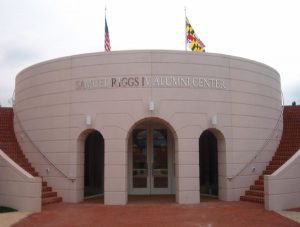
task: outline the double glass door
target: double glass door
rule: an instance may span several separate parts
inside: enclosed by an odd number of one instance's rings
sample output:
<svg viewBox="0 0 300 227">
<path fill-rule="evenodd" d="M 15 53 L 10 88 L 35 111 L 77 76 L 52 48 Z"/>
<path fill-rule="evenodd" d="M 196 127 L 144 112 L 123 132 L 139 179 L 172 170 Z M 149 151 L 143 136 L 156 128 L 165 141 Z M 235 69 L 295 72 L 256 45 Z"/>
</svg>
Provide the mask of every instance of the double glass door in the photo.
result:
<svg viewBox="0 0 300 227">
<path fill-rule="evenodd" d="M 147 127 L 149 128 L 134 129 L 132 134 L 131 143 L 131 149 L 129 174 L 131 179 L 130 182 L 130 190 L 131 194 L 171 194 L 171 181 L 170 179 L 172 162 L 170 152 L 168 137 L 168 130 L 164 128 L 160 129 L 160 128 Z"/>
</svg>

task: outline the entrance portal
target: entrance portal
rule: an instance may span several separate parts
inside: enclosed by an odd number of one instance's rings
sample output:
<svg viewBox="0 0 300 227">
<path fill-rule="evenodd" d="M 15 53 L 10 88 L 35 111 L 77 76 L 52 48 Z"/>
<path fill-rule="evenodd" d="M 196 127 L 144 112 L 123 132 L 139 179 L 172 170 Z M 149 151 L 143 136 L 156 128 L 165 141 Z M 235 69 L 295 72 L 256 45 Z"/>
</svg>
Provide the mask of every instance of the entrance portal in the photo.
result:
<svg viewBox="0 0 300 227">
<path fill-rule="evenodd" d="M 218 196 L 218 165 L 217 140 L 213 133 L 208 130 L 205 130 L 201 135 L 199 141 L 199 150 L 200 152 L 199 157 L 200 169 L 199 167 L 200 173 L 200 194 L 216 196 Z"/>
<path fill-rule="evenodd" d="M 132 132 L 129 143 L 129 194 L 142 194 L 146 195 L 155 194 L 175 194 L 175 189 L 174 184 L 175 179 L 174 168 L 174 140 L 171 132 L 163 125 L 152 121 L 148 121 L 137 126 Z"/>
<path fill-rule="evenodd" d="M 87 137 L 85 141 L 85 147 L 84 170 L 84 196 L 87 197 L 103 194 L 104 190 L 104 139 L 102 135 L 97 131 L 92 131 Z"/>
</svg>

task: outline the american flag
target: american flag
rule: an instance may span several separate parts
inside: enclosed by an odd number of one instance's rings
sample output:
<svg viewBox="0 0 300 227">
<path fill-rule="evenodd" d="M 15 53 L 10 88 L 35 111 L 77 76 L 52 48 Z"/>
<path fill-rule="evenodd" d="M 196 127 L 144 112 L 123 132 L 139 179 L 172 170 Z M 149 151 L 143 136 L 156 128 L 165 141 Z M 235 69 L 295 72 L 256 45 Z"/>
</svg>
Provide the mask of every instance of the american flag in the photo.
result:
<svg viewBox="0 0 300 227">
<path fill-rule="evenodd" d="M 105 18 L 105 42 L 104 44 L 105 48 L 105 52 L 110 52 L 111 50 L 110 43 L 109 32 L 107 24 L 106 17 Z"/>
</svg>

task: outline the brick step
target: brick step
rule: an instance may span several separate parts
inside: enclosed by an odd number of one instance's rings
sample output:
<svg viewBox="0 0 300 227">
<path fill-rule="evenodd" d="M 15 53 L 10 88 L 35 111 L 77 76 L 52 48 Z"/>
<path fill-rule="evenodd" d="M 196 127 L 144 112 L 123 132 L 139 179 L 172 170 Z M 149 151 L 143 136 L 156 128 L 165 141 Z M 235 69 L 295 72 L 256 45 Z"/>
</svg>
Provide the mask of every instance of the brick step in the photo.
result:
<svg viewBox="0 0 300 227">
<path fill-rule="evenodd" d="M 0 148 L 4 149 L 6 152 L 19 154 L 22 155 L 22 151 L 21 153 L 19 146 L 18 148 L 15 144 L 11 144 L 5 143 L 7 144 L 0 144 Z"/>
<path fill-rule="evenodd" d="M 1 142 L 14 142 L 16 140 L 15 136 L 10 134 L 6 134 L 0 133 Z"/>
<path fill-rule="evenodd" d="M 1 120 L 3 120 L 1 123 L 1 124 L 3 127 L 4 128 L 8 127 L 12 127 L 11 123 L 9 122 L 14 120 L 12 119 L 14 118 L 9 117 L 8 119 L 5 115 L 4 117 L 1 113 Z"/>
<path fill-rule="evenodd" d="M 289 118 L 288 120 L 292 120 L 294 124 L 288 123 L 288 121 L 285 125 L 284 123 L 284 129 L 288 129 L 293 128 L 298 129 L 299 132 L 299 130 L 297 126 L 299 126 L 300 124 L 298 119 L 293 119 Z"/>
<path fill-rule="evenodd" d="M 15 141 L 5 141 L 5 142 L 1 140 L 0 141 L 0 146 L 4 146 L 2 145 L 7 146 L 18 146 L 16 139 Z"/>
<path fill-rule="evenodd" d="M 5 147 L 0 146 L 1 149 L 7 154 L 11 157 L 21 158 L 25 158 L 23 154 L 18 150 L 20 149 L 16 150 L 18 149 L 13 149 Z"/>
<path fill-rule="evenodd" d="M 45 205 L 55 203 L 62 202 L 62 198 L 60 197 L 50 197 L 48 198 L 43 198 L 42 201 L 42 205 Z"/>
<path fill-rule="evenodd" d="M 42 198 L 57 197 L 57 192 L 49 191 L 44 191 L 46 192 L 42 192 Z"/>
<path fill-rule="evenodd" d="M 251 185 L 250 188 L 250 190 L 264 191 L 264 185 Z"/>
<path fill-rule="evenodd" d="M 296 144 L 296 141 L 300 139 L 299 138 L 295 139 L 297 138 L 293 138 L 293 140 L 287 143 L 290 143 L 286 145 L 280 144 L 278 148 L 279 148 L 278 151 L 280 150 L 281 151 L 289 151 L 298 150 L 299 148 L 299 144 Z M 292 144 L 294 145 L 291 145 Z"/>
<path fill-rule="evenodd" d="M 294 129 L 293 128 L 292 132 L 286 132 L 281 139 L 283 139 L 281 143 L 279 144 L 282 145 L 286 145 L 297 146 L 297 143 L 299 146 L 299 141 L 294 142 L 296 143 L 290 143 L 294 141 L 294 139 L 300 138 L 300 131 L 299 133 L 295 133 Z M 292 136 L 294 137 L 291 137 Z"/>
<path fill-rule="evenodd" d="M 9 157 L 13 158 L 20 159 L 20 162 L 23 158 L 24 160 L 24 157 L 20 152 L 14 151 L 10 149 L 4 147 L 0 147 L 0 149 L 2 149 Z"/>
<path fill-rule="evenodd" d="M 274 160 L 278 160 L 287 161 L 290 157 L 291 156 L 283 155 L 285 156 L 281 155 L 275 155 L 274 157 L 273 155 L 272 162 Z"/>
<path fill-rule="evenodd" d="M 269 162 L 269 165 L 278 165 L 281 166 L 282 165 L 287 161 L 283 160 L 273 160 Z"/>
<path fill-rule="evenodd" d="M 299 150 L 298 145 L 296 149 L 296 147 L 294 148 L 288 147 L 290 148 L 278 148 L 278 150 L 277 154 L 286 155 L 292 155 L 297 151 Z"/>
<path fill-rule="evenodd" d="M 11 151 L 4 148 L 1 148 L 11 159 L 16 160 L 19 162 L 28 162 L 22 154 L 18 152 L 11 152 Z"/>
<path fill-rule="evenodd" d="M 294 111 L 296 112 L 292 112 L 287 113 L 286 117 L 289 118 L 287 117 L 291 117 L 296 120 L 297 120 L 298 124 L 300 120 L 299 117 L 299 112 L 296 111 L 300 111 L 298 110 Z"/>
<path fill-rule="evenodd" d="M 291 134 L 290 135 L 286 135 L 286 138 L 282 138 L 283 142 L 279 145 L 283 145 L 282 146 L 286 144 L 288 145 L 292 144 L 294 144 L 292 145 L 297 147 L 299 144 L 299 140 L 298 140 L 300 137 L 300 136 Z"/>
<path fill-rule="evenodd" d="M 25 159 L 25 157 L 21 152 L 17 151 L 13 151 L 10 149 L 6 149 L 5 152 L 7 154 L 11 157 L 12 157 L 18 160 L 19 161 L 21 161 Z"/>
<path fill-rule="evenodd" d="M 286 152 L 289 153 L 295 151 L 299 149 L 299 146 L 298 145 L 292 146 L 284 146 L 280 145 L 278 148 L 278 151 L 282 152 Z M 295 142 L 290 142 L 293 143 Z"/>
<path fill-rule="evenodd" d="M 241 196 L 240 199 L 242 201 L 246 201 L 258 203 L 262 204 L 264 203 L 264 199 L 262 197 L 252 196 Z"/>
<path fill-rule="evenodd" d="M 52 187 L 46 186 L 42 186 L 42 192 L 48 192 L 52 191 Z"/>
<path fill-rule="evenodd" d="M 5 149 L 5 153 L 7 153 L 12 156 L 21 160 L 21 159 L 25 159 L 25 157 L 19 150 L 19 148 L 15 150 L 16 149 L 12 149 L 8 148 L 9 149 L 2 148 Z"/>
<path fill-rule="evenodd" d="M 265 175 L 269 175 L 273 173 L 275 171 L 271 170 L 264 170 L 263 173 Z"/>
<path fill-rule="evenodd" d="M 6 153 L 10 155 L 18 155 L 23 156 L 23 155 L 20 150 L 20 148 L 9 146 L 11 145 L 6 145 L 8 146 L 0 146 L 1 149 Z"/>
<path fill-rule="evenodd" d="M 39 174 L 35 171 L 31 171 L 29 172 L 32 176 L 36 177 L 39 177 Z"/>
<path fill-rule="evenodd" d="M 5 125 L 1 124 L 0 127 L 0 135 L 3 136 L 7 135 L 11 135 L 15 136 L 14 133 L 12 133 L 13 126 L 11 125 Z"/>
<path fill-rule="evenodd" d="M 30 173 L 34 173 L 35 171 L 35 169 L 30 165 L 31 166 L 27 165 L 25 166 L 21 166 L 23 169 Z"/>
<path fill-rule="evenodd" d="M 0 130 L 0 134 L 1 136 L 12 135 L 14 137 L 15 137 L 14 133 L 10 130 L 14 128 L 13 127 L 8 125 L 5 125 L 1 124 L 0 127 L 1 125 Z"/>
<path fill-rule="evenodd" d="M 0 147 L 6 147 L 8 150 L 8 148 L 12 150 L 19 151 L 19 144 L 18 146 L 17 141 L 11 142 L 5 142 L 1 141 L 0 143 Z"/>
<path fill-rule="evenodd" d="M 16 155 L 20 155 L 25 157 L 20 148 L 14 145 L 9 145 L 5 146 L 0 146 L 1 148 L 5 149 L 5 152 L 8 153 L 14 154 Z"/>
<path fill-rule="evenodd" d="M 260 180 L 256 180 L 255 182 L 255 185 L 264 185 L 264 180 L 258 179 Z"/>
<path fill-rule="evenodd" d="M 278 157 L 285 158 L 290 158 L 291 156 L 291 154 L 289 153 L 283 152 L 279 151 L 281 152 L 276 152 L 273 157 L 274 158 Z"/>
<path fill-rule="evenodd" d="M 18 158 L 12 157 L 10 158 L 17 163 L 19 164 L 17 165 L 26 165 L 30 162 L 26 162 L 22 157 L 16 157 Z"/>
<path fill-rule="evenodd" d="M 287 140 L 282 141 L 285 143 L 287 142 L 285 141 L 292 141 L 293 137 L 288 137 L 292 135 L 293 136 L 296 138 L 296 137 L 299 138 L 300 136 L 300 132 L 295 132 L 295 128 L 291 128 L 291 129 L 288 130 L 287 128 L 286 131 L 289 131 L 285 134 L 284 134 L 282 138 Z"/>
<path fill-rule="evenodd" d="M 294 124 L 295 125 L 288 124 L 288 122 L 285 126 L 284 124 L 284 129 L 296 129 L 300 130 L 298 128 L 300 123 L 298 123 L 300 122 L 296 120 L 297 119 L 292 119 L 293 122 L 295 120 Z"/>
<path fill-rule="evenodd" d="M 299 121 L 298 121 L 295 119 L 293 119 L 293 122 L 295 120 L 295 124 L 293 125 L 285 125 L 284 129 L 295 129 L 299 128 L 299 123 L 300 125 Z M 295 133 L 297 133 L 296 131 Z"/>
<path fill-rule="evenodd" d="M 254 190 L 247 190 L 245 193 L 246 196 L 251 196 L 262 197 L 263 199 L 264 195 L 264 191 Z"/>
<path fill-rule="evenodd" d="M 286 160 L 293 156 L 296 152 L 297 151 L 299 150 L 294 150 L 296 151 L 288 152 L 281 152 L 277 154 L 274 155 L 280 157 L 285 157 Z"/>
<path fill-rule="evenodd" d="M 19 161 L 18 164 L 19 165 L 22 167 L 32 167 L 31 163 L 27 162 L 26 163 L 23 159 L 22 161 Z"/>
<path fill-rule="evenodd" d="M 42 186 L 47 186 L 48 185 L 47 182 L 43 181 L 42 182 Z"/>
<path fill-rule="evenodd" d="M 266 170 L 273 170 L 273 171 L 277 170 L 280 166 L 281 165 L 268 165 L 266 168 Z"/>
<path fill-rule="evenodd" d="M 29 162 L 22 159 L 23 160 L 18 161 L 18 165 L 23 166 L 31 166 L 31 164 Z"/>
</svg>

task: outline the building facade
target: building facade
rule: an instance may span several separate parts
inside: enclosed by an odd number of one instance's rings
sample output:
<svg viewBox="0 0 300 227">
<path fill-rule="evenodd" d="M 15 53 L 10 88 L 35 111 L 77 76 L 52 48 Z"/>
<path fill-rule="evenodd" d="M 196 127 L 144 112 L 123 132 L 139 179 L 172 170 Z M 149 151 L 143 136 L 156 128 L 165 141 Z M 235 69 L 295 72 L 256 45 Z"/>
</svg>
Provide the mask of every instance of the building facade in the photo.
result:
<svg viewBox="0 0 300 227">
<path fill-rule="evenodd" d="M 237 200 L 262 171 L 273 155 L 281 138 L 282 128 L 282 110 L 280 77 L 277 71 L 261 63 L 242 58 L 218 54 L 151 50 L 147 51 L 127 51 L 86 54 L 55 59 L 34 65 L 22 71 L 16 78 L 15 103 L 15 131 L 19 142 L 24 152 L 32 164 L 66 202 L 79 202 L 90 196 L 104 194 L 104 204 L 127 204 L 128 195 L 174 194 L 178 203 L 187 204 L 200 203 L 200 194 L 215 196 L 221 200 L 230 201 Z"/>
</svg>

